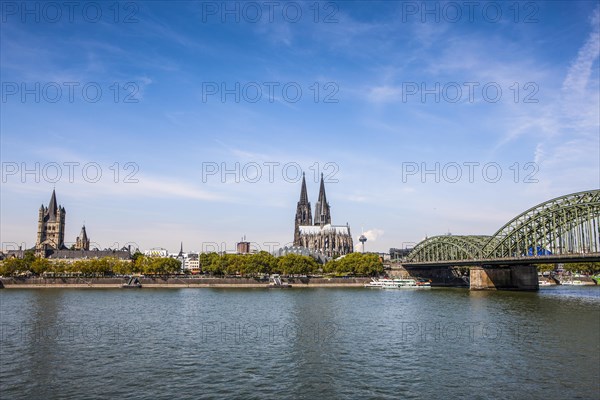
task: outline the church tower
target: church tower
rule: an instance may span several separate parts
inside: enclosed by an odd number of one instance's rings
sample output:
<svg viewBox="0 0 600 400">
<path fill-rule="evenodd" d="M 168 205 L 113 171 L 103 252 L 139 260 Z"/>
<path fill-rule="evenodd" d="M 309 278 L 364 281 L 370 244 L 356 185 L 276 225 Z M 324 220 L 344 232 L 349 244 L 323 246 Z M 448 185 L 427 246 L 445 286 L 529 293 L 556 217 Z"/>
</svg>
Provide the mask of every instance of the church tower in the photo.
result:
<svg viewBox="0 0 600 400">
<path fill-rule="evenodd" d="M 76 242 L 75 247 L 76 250 L 89 250 L 90 241 L 87 235 L 85 225 L 83 225 L 82 228 L 80 235 L 76 238 Z"/>
<path fill-rule="evenodd" d="M 295 220 L 294 245 L 300 245 L 300 232 L 299 227 L 302 226 L 312 225 L 311 205 L 308 199 L 305 177 L 303 172 L 300 199 L 297 204 L 297 208 Z"/>
<path fill-rule="evenodd" d="M 49 249 L 53 249 L 57 250 L 65 248 L 64 243 L 64 235 L 66 211 L 62 206 L 57 205 L 55 190 L 53 190 L 49 205 L 48 207 L 41 206 L 39 210 L 38 221 L 38 231 L 36 243 L 36 253 L 39 255 L 45 256 L 45 250 Z"/>
<path fill-rule="evenodd" d="M 320 188 L 318 200 L 315 207 L 315 214 L 314 225 L 322 226 L 327 224 L 331 224 L 330 206 L 329 205 L 326 198 L 324 183 L 323 174 L 321 174 Z"/>
</svg>

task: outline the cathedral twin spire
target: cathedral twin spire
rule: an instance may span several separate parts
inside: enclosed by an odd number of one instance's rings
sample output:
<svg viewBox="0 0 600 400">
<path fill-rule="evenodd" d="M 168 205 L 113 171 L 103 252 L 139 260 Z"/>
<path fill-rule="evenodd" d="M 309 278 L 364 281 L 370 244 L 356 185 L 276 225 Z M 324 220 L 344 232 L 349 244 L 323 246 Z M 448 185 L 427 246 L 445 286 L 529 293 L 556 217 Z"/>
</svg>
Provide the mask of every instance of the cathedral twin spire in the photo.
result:
<svg viewBox="0 0 600 400">
<path fill-rule="evenodd" d="M 304 226 L 313 225 L 310 202 L 308 201 L 308 197 L 305 178 L 305 174 L 303 172 L 300 199 L 297 206 L 296 221 L 296 226 Z M 315 212 L 314 225 L 322 226 L 331 223 L 330 207 L 327 201 L 326 196 L 323 175 L 321 173 L 320 187 L 318 199 L 315 206 Z"/>
</svg>

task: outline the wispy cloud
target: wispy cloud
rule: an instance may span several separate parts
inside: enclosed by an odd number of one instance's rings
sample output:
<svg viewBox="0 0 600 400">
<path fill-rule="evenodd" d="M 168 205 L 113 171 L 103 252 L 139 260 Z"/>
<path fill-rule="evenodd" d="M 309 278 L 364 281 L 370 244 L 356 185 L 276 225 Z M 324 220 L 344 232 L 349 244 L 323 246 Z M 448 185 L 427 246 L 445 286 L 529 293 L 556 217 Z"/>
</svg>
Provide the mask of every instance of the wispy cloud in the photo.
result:
<svg viewBox="0 0 600 400">
<path fill-rule="evenodd" d="M 590 23 L 592 30 L 585 44 L 580 48 L 576 59 L 572 64 L 563 83 L 563 91 L 568 94 L 578 96 L 585 95 L 588 89 L 588 84 L 593 70 L 593 66 L 600 54 L 600 8 L 596 8 L 590 18 Z"/>
</svg>

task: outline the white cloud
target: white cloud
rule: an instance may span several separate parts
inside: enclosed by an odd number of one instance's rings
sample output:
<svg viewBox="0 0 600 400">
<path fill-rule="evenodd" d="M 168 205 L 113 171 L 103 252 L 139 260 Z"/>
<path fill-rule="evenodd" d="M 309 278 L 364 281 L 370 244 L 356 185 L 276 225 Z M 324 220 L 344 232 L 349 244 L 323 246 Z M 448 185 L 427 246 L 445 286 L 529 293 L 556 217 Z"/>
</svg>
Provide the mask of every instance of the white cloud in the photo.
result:
<svg viewBox="0 0 600 400">
<path fill-rule="evenodd" d="M 372 228 L 362 233 L 367 239 L 369 241 L 375 241 L 379 238 L 384 235 L 384 230 L 376 228 Z"/>
<path fill-rule="evenodd" d="M 580 49 L 577 57 L 571 66 L 563 85 L 563 91 L 569 94 L 580 95 L 585 94 L 592 71 L 592 67 L 594 63 L 598 58 L 600 53 L 600 7 L 595 9 L 590 20 L 592 30 L 586 42 Z"/>
</svg>

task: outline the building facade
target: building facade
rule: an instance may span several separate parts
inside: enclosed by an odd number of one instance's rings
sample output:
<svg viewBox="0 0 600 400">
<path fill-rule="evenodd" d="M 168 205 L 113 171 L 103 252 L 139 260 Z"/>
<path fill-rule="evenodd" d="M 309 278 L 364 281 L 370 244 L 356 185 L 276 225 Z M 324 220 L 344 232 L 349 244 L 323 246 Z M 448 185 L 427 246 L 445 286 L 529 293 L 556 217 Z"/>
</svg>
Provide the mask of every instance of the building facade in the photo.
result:
<svg viewBox="0 0 600 400">
<path fill-rule="evenodd" d="M 294 233 L 294 246 L 298 246 L 306 248 L 310 251 L 318 253 L 328 257 L 333 258 L 353 252 L 353 242 L 349 225 L 332 225 L 331 218 L 330 206 L 326 198 L 323 174 L 321 174 L 320 187 L 318 199 L 315 206 L 314 219 L 314 223 L 311 211 L 311 206 L 308 200 L 305 178 L 303 173 L 300 199 L 297 204 Z"/>
<path fill-rule="evenodd" d="M 36 244 L 36 255 L 44 255 L 47 250 L 65 250 L 66 247 L 64 243 L 66 211 L 63 207 L 57 204 L 55 190 L 53 190 L 48 207 L 46 207 L 42 204 L 39 210 L 38 217 L 38 226 Z"/>
<path fill-rule="evenodd" d="M 65 208 L 59 205 L 56 199 L 55 189 L 53 190 L 48 207 L 41 206 L 38 215 L 38 226 L 35 250 L 36 256 L 52 259 L 71 261 L 81 259 L 85 259 L 107 257 L 113 257 L 124 260 L 131 260 L 131 248 L 97 250 L 99 249 L 90 250 L 90 239 L 88 238 L 85 226 L 82 227 L 80 234 L 76 239 L 76 242 L 72 249 L 68 249 L 64 240 L 65 234 L 66 212 Z"/>
</svg>

